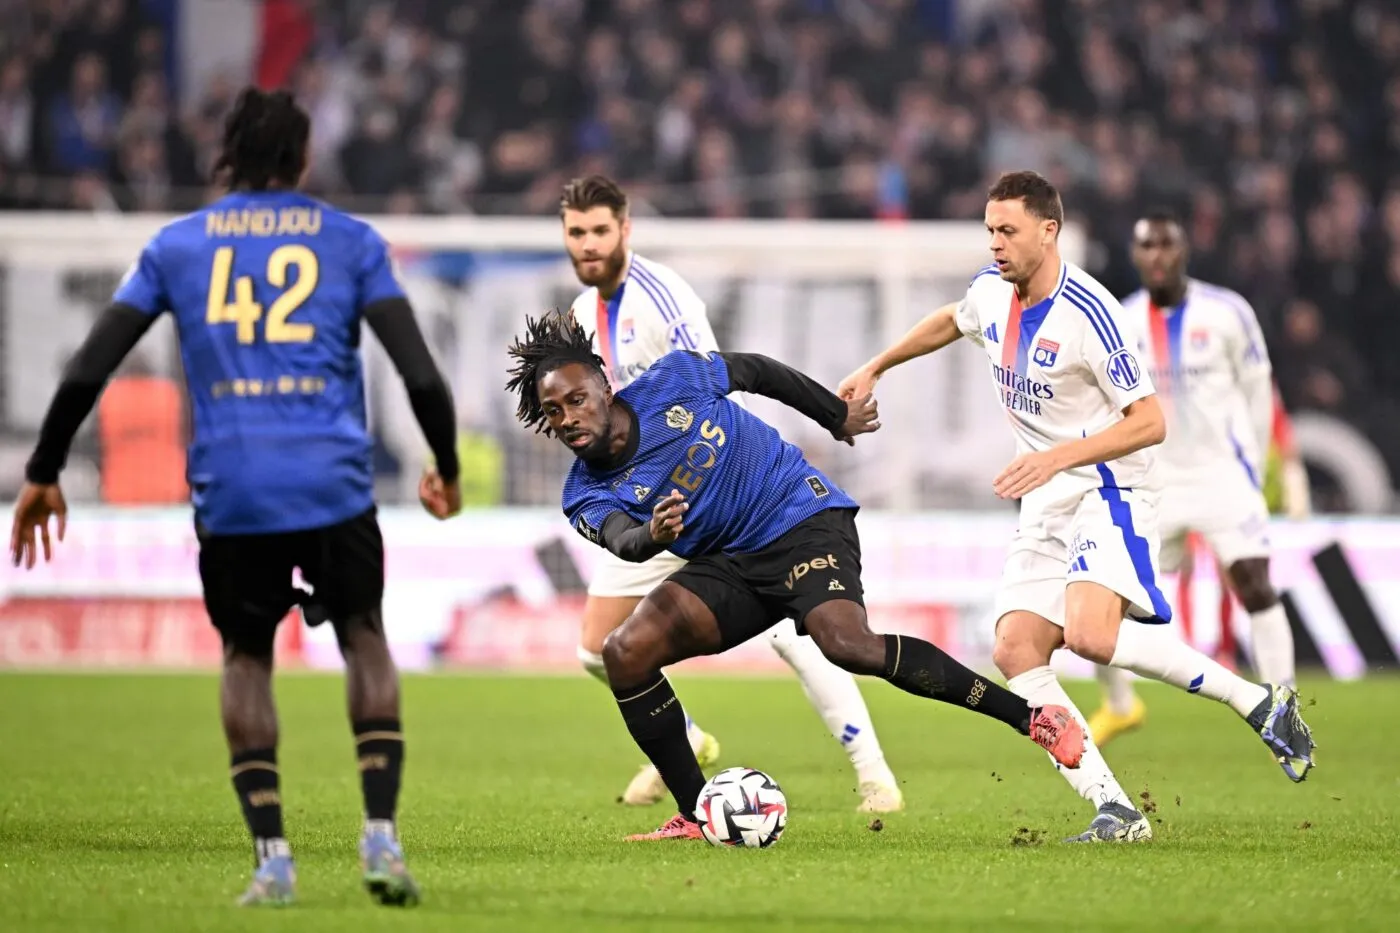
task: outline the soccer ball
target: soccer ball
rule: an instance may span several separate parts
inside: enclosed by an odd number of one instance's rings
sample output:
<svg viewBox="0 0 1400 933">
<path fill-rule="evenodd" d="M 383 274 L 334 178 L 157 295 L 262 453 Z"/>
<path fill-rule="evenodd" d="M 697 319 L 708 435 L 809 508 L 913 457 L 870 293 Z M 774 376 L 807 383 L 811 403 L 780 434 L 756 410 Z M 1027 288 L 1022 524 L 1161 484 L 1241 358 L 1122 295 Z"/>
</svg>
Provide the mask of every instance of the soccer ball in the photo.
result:
<svg viewBox="0 0 1400 933">
<path fill-rule="evenodd" d="M 696 814 L 704 838 L 714 846 L 765 848 L 776 844 L 783 834 L 787 820 L 787 802 L 781 788 L 767 773 L 750 768 L 736 767 L 723 770 L 710 779 L 701 791 L 697 801 Z"/>
</svg>

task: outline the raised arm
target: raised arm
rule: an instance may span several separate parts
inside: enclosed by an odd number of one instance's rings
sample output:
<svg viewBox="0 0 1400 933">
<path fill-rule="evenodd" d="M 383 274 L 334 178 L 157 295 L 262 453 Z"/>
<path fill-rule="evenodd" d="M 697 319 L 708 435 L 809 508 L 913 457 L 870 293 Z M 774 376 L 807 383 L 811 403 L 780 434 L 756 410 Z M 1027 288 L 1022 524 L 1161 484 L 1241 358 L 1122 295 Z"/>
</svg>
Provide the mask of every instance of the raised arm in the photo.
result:
<svg viewBox="0 0 1400 933">
<path fill-rule="evenodd" d="M 871 394 L 880 377 L 889 370 L 908 361 L 946 347 L 958 339 L 963 333 L 958 322 L 958 312 L 965 302 L 946 304 L 926 316 L 916 324 L 901 338 L 843 380 L 838 387 L 839 396 L 844 399 L 863 398 Z"/>
<path fill-rule="evenodd" d="M 774 399 L 803 414 L 831 433 L 837 439 L 850 443 L 855 435 L 874 431 L 879 429 L 878 415 L 873 401 L 865 396 L 845 401 L 805 374 L 765 355 L 745 353 L 721 353 L 721 357 L 727 365 L 730 381 L 729 392 L 750 392 Z"/>
</svg>

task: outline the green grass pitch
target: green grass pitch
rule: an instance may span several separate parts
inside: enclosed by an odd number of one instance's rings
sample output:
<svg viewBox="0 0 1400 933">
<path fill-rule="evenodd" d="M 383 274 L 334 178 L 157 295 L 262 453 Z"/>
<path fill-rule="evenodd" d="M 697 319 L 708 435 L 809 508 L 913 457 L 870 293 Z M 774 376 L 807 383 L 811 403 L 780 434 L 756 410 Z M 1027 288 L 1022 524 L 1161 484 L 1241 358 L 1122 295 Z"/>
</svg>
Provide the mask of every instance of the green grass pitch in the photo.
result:
<svg viewBox="0 0 1400 933">
<path fill-rule="evenodd" d="M 338 676 L 287 674 L 277 685 L 283 728 L 281 763 L 288 829 L 300 870 L 299 904 L 280 912 L 232 907 L 248 876 L 251 854 L 228 781 L 213 676 L 58 676 L 0 675 L 0 931 L 355 930 L 804 930 L 1330 930 L 1395 929 L 1400 920 L 1400 680 L 1304 682 L 1321 765 L 1303 786 L 1289 783 L 1248 729 L 1223 706 L 1154 686 L 1146 688 L 1149 727 L 1115 742 L 1107 755 L 1132 794 L 1150 794 L 1157 839 L 1145 846 L 1063 847 L 1060 837 L 1083 828 L 1091 814 L 1032 745 L 990 719 L 908 697 L 876 681 L 863 684 L 890 761 L 903 781 L 909 807 L 875 830 L 857 813 L 850 768 L 792 680 L 676 679 L 687 708 L 722 741 L 724 765 L 750 765 L 772 772 L 788 794 L 791 817 L 785 838 L 771 851 L 719 850 L 700 843 L 626 845 L 620 836 L 659 825 L 672 809 L 630 810 L 614 802 L 640 759 L 604 689 L 585 678 L 406 676 L 404 686 L 409 755 L 400 829 L 426 901 L 416 912 L 373 907 L 357 883 L 358 784 Z M 1071 687 L 1086 709 L 1095 702 L 1093 684 Z"/>
</svg>

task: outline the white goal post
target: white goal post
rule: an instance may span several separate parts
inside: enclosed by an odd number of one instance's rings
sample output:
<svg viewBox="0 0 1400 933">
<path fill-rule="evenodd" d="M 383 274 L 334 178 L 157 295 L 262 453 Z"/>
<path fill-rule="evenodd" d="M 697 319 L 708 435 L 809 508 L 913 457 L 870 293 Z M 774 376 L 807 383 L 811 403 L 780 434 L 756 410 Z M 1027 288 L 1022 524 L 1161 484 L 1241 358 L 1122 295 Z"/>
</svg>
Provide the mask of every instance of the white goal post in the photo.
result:
<svg viewBox="0 0 1400 933">
<path fill-rule="evenodd" d="M 990 255 L 981 222 L 911 222 L 683 220 L 635 216 L 633 247 L 685 275 L 708 304 L 722 346 L 772 354 L 830 385 L 939 304 L 955 299 Z M 556 218 L 366 216 L 398 253 L 406 286 L 441 363 L 454 383 L 464 428 L 497 439 L 504 452 L 507 504 L 544 504 L 553 500 L 567 451 L 521 431 L 512 423 L 513 402 L 504 394 L 505 346 L 525 315 L 567 303 L 577 291 Z M 931 360 L 906 367 L 883 381 L 879 398 L 885 429 L 852 451 L 836 450 L 799 416 L 759 399 L 753 405 L 868 505 L 896 509 L 997 507 L 989 481 L 1012 451 L 1012 441 L 974 347 L 955 347 Z M 0 309 L 5 427 L 20 435 L 35 431 L 61 366 L 142 246 L 170 216 L 19 212 L 0 216 Z M 366 341 L 372 412 L 387 445 L 404 463 L 404 496 L 424 452 L 401 391 L 396 391 L 377 344 Z M 1083 230 L 1070 223 L 1060 237 L 1065 258 L 1082 263 L 1087 250 Z M 174 343 L 167 332 L 150 351 L 159 367 L 175 371 Z"/>
</svg>

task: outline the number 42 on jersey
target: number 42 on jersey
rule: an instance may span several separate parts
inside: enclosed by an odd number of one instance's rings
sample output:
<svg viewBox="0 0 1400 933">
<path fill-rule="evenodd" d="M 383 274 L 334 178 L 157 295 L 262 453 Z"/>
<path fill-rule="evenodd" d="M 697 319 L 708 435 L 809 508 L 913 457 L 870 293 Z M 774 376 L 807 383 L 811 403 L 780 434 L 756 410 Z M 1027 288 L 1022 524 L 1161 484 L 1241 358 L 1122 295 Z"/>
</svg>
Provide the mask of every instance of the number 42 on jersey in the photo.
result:
<svg viewBox="0 0 1400 933">
<path fill-rule="evenodd" d="M 316 252 L 301 244 L 288 244 L 277 248 L 269 255 L 265 273 L 267 284 L 284 290 L 267 310 L 265 322 L 263 306 L 254 299 L 254 283 L 250 276 L 240 276 L 231 282 L 235 247 L 222 245 L 215 251 L 210 276 L 206 322 L 211 325 L 234 324 L 239 344 L 254 344 L 257 339 L 257 325 L 263 321 L 263 339 L 269 343 L 304 343 L 315 339 L 315 326 L 307 323 L 292 322 L 288 320 L 314 291 L 319 279 L 319 263 Z M 294 279 L 290 273 L 294 267 L 296 271 Z"/>
</svg>

